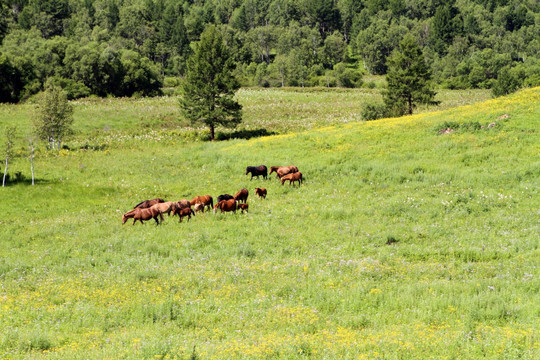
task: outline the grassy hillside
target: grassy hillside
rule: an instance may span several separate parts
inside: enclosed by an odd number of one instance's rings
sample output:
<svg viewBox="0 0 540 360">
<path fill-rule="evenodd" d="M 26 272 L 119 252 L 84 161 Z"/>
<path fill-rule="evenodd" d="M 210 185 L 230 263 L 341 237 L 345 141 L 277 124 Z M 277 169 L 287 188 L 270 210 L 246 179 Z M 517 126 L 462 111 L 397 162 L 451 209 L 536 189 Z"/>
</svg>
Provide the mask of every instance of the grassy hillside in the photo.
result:
<svg viewBox="0 0 540 360">
<path fill-rule="evenodd" d="M 2 189 L 0 228 L 0 348 L 1 358 L 127 358 L 227 359 L 231 358 L 470 359 L 533 359 L 539 357 L 539 257 L 540 87 L 502 98 L 448 110 L 374 122 L 352 122 L 301 132 L 280 132 L 274 136 L 217 142 L 184 142 L 171 132 L 128 133 L 119 131 L 88 136 L 104 146 L 94 150 L 62 150 L 57 156 L 41 154 L 37 161 L 38 186 L 21 183 Z M 170 217 L 161 226 L 121 224 L 121 215 L 141 200 L 160 196 L 172 201 L 204 194 L 234 193 L 244 186 L 250 190 L 250 214 L 201 214 L 182 224 Z M 307 179 L 301 187 L 281 186 L 276 178 L 249 181 L 246 165 L 297 165 Z M 267 187 L 267 200 L 255 199 L 254 187 Z M 17 159 L 16 170 L 28 165 L 26 160 Z"/>
</svg>

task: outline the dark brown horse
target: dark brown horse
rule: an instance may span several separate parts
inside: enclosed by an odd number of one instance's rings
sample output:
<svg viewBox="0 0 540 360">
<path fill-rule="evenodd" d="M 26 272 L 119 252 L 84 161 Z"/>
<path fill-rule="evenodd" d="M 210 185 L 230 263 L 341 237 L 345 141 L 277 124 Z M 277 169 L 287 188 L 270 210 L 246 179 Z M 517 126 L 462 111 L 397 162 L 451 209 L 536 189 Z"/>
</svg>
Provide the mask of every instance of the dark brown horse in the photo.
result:
<svg viewBox="0 0 540 360">
<path fill-rule="evenodd" d="M 153 206 L 153 207 L 141 209 L 142 208 L 136 208 L 124 214 L 122 220 L 123 225 L 130 218 L 134 219 L 133 226 L 136 221 L 140 221 L 142 225 L 144 220 L 149 220 L 153 218 L 156 222 L 156 225 L 159 225 L 158 216 L 161 216 L 159 209 Z"/>
<path fill-rule="evenodd" d="M 154 205 L 158 203 L 162 203 L 165 202 L 164 200 L 160 198 L 156 198 L 156 199 L 142 201 L 133 208 L 140 208 L 144 209 L 145 208 L 149 208 Z"/>
<path fill-rule="evenodd" d="M 293 187 L 296 181 L 298 181 L 299 185 L 300 187 L 300 185 L 303 181 L 302 173 L 301 172 L 297 172 L 295 173 L 291 173 L 286 175 L 281 178 L 281 184 L 283 185 L 285 181 L 289 180 L 289 185 L 293 184 Z"/>
<path fill-rule="evenodd" d="M 191 206 L 193 206 L 197 204 L 201 204 L 203 205 L 202 212 L 207 206 L 210 211 L 213 207 L 213 198 L 209 195 L 204 195 L 202 196 L 197 196 L 193 198 L 190 202 Z"/>
<path fill-rule="evenodd" d="M 234 197 L 232 195 L 228 194 L 223 194 L 218 196 L 217 200 L 218 204 L 220 201 L 234 199 Z"/>
<path fill-rule="evenodd" d="M 185 199 L 182 199 L 182 200 L 175 202 L 172 209 L 172 215 L 174 216 L 180 213 L 181 210 L 185 208 L 191 208 L 191 204 L 189 200 Z"/>
<path fill-rule="evenodd" d="M 231 211 L 236 212 L 237 207 L 237 203 L 235 199 L 232 199 L 228 200 L 223 200 L 217 203 L 214 207 L 214 214 L 218 208 L 219 209 L 220 209 L 222 213 L 225 212 L 229 212 Z"/>
<path fill-rule="evenodd" d="M 246 168 L 246 172 L 245 175 L 248 175 L 246 174 L 251 173 L 251 176 L 250 181 L 255 176 L 258 178 L 262 175 L 264 179 L 267 179 L 267 168 L 265 165 L 261 165 L 257 167 L 253 166 L 249 166 Z"/>
<path fill-rule="evenodd" d="M 267 189 L 265 188 L 255 188 L 255 194 L 260 198 L 264 198 L 265 200 L 267 193 Z"/>
<path fill-rule="evenodd" d="M 190 208 L 182 208 L 178 213 L 180 219 L 179 222 L 182 222 L 183 218 L 187 216 L 189 221 L 191 217 L 191 215 L 195 216 L 195 212 Z"/>
<path fill-rule="evenodd" d="M 247 189 L 245 188 L 243 188 L 235 194 L 234 199 L 235 201 L 246 203 L 249 193 Z"/>
</svg>

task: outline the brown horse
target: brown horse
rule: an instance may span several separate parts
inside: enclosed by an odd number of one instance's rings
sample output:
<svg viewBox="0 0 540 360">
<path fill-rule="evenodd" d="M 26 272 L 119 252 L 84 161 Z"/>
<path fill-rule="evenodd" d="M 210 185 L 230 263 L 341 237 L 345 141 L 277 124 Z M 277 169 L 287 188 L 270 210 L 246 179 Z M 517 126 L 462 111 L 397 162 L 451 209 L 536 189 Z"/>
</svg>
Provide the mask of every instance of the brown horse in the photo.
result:
<svg viewBox="0 0 540 360">
<path fill-rule="evenodd" d="M 245 188 L 243 188 L 235 194 L 234 199 L 235 200 L 239 202 L 244 202 L 246 204 L 249 193 L 247 189 Z"/>
<path fill-rule="evenodd" d="M 204 212 L 204 205 L 203 205 L 199 203 L 198 203 L 194 205 L 194 211 L 197 212 Z"/>
<path fill-rule="evenodd" d="M 190 208 L 182 208 L 178 213 L 180 219 L 179 222 L 182 222 L 183 218 L 187 216 L 189 221 L 191 217 L 191 215 L 195 216 L 195 212 Z"/>
<path fill-rule="evenodd" d="M 178 202 L 171 201 L 167 201 L 169 202 L 157 203 L 150 208 L 154 208 L 158 209 L 161 220 L 162 221 L 164 220 L 162 214 L 166 213 L 169 217 L 171 212 L 174 208 L 177 203 Z"/>
<path fill-rule="evenodd" d="M 174 217 L 177 213 L 178 215 L 180 211 L 181 210 L 185 208 L 190 208 L 191 206 L 190 201 L 185 199 L 182 199 L 182 200 L 175 202 L 172 209 L 172 214 Z"/>
<path fill-rule="evenodd" d="M 159 225 L 158 216 L 161 214 L 157 208 L 153 207 L 149 208 L 140 209 L 142 208 L 136 208 L 124 214 L 122 220 L 123 225 L 130 218 L 134 219 L 133 226 L 136 221 L 140 221 L 142 225 L 144 220 L 149 220 L 153 218 L 156 222 L 156 225 Z"/>
<path fill-rule="evenodd" d="M 202 196 L 197 196 L 195 197 L 190 201 L 190 205 L 193 206 L 197 204 L 202 204 L 203 206 L 202 212 L 207 206 L 210 211 L 213 207 L 213 198 L 209 195 L 204 195 Z"/>
<path fill-rule="evenodd" d="M 260 175 L 261 177 L 262 175 L 265 180 L 267 177 L 267 168 L 265 165 L 261 165 L 256 167 L 254 166 L 249 166 L 246 168 L 246 172 L 245 175 L 248 175 L 246 174 L 251 173 L 251 176 L 250 181 L 255 175 L 258 179 Z"/>
<path fill-rule="evenodd" d="M 289 185 L 293 184 L 294 187 L 294 182 L 298 181 L 299 185 L 300 187 L 300 185 L 303 181 L 302 173 L 301 172 L 297 172 L 295 173 L 287 174 L 281 178 L 281 184 L 283 185 L 285 181 L 289 180 Z"/>
<path fill-rule="evenodd" d="M 298 168 L 294 166 L 289 166 L 287 167 L 282 167 L 276 171 L 277 176 L 280 178 L 288 174 L 295 173 L 299 172 L 298 171 Z"/>
<path fill-rule="evenodd" d="M 241 211 L 243 214 L 245 210 L 246 214 L 248 212 L 249 204 L 245 203 L 240 203 L 239 205 L 238 203 L 238 208 L 242 210 Z"/>
<path fill-rule="evenodd" d="M 255 194 L 260 198 L 266 198 L 267 192 L 266 188 L 255 188 Z"/>
<path fill-rule="evenodd" d="M 229 200 L 223 200 L 217 203 L 214 207 L 214 214 L 218 208 L 219 209 L 221 210 L 221 213 L 226 212 L 234 211 L 236 214 L 237 204 L 236 200 L 232 199 Z"/>
<path fill-rule="evenodd" d="M 269 175 L 270 175 L 274 172 L 276 172 L 276 174 L 278 169 L 282 168 L 282 166 L 272 166 L 270 169 Z"/>
<path fill-rule="evenodd" d="M 165 202 L 164 200 L 160 198 L 155 198 L 157 199 L 147 200 L 143 201 L 136 205 L 135 206 L 134 208 L 140 208 L 144 209 L 145 208 L 149 208 L 154 205 L 158 203 L 162 203 Z"/>
</svg>

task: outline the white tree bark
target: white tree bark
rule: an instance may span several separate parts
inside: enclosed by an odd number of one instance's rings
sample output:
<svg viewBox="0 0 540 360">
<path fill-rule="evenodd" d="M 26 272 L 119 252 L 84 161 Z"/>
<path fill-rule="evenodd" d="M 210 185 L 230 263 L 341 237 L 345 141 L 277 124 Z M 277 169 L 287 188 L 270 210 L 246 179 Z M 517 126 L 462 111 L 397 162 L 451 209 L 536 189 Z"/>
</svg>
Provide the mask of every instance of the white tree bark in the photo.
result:
<svg viewBox="0 0 540 360">
<path fill-rule="evenodd" d="M 6 156 L 5 170 L 4 171 L 3 182 L 2 187 L 5 187 L 6 176 L 7 174 L 8 164 L 8 160 L 9 156 Z"/>
</svg>

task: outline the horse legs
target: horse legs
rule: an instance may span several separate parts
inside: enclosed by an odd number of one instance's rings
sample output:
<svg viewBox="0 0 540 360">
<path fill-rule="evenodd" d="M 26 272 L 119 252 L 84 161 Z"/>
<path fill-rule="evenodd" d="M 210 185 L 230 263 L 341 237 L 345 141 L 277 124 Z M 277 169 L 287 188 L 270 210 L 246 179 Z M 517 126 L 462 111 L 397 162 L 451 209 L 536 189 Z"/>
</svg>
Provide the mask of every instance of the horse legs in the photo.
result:
<svg viewBox="0 0 540 360">
<path fill-rule="evenodd" d="M 153 217 L 156 222 L 156 225 L 159 225 L 160 224 L 158 220 L 158 216 L 157 215 Z M 162 216 L 162 220 L 163 222 L 163 218 Z"/>
</svg>

